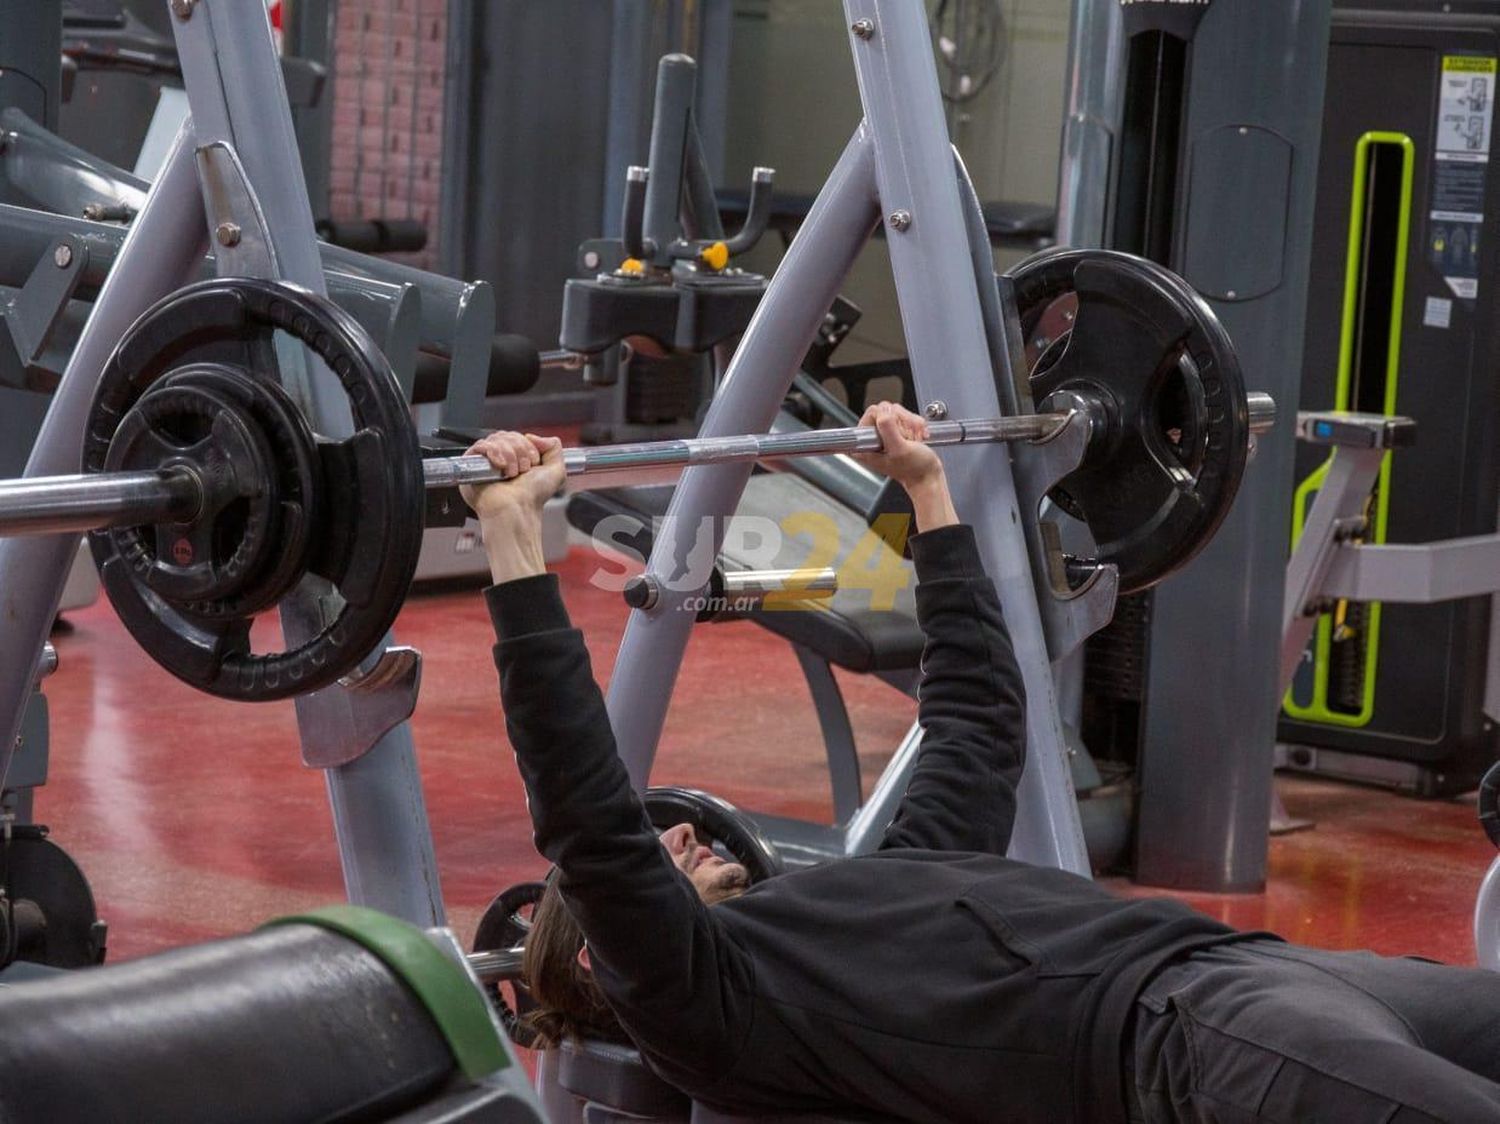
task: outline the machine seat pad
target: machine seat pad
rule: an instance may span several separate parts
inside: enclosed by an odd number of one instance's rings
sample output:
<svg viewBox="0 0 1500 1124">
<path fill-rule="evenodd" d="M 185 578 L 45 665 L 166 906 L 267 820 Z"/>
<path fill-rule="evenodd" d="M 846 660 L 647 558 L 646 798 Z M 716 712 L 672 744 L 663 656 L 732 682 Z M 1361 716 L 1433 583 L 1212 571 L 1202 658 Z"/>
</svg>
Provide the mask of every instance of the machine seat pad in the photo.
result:
<svg viewBox="0 0 1500 1124">
<path fill-rule="evenodd" d="M 597 1039 L 578 1040 L 568 1039 L 558 1049 L 558 1083 L 573 1095 L 629 1115 L 684 1120 L 690 1111 L 690 1100 L 680 1091 L 659 1077 L 644 1064 L 638 1051 L 630 1046 Z"/>
<path fill-rule="evenodd" d="M 862 516 L 805 481 L 786 473 L 759 473 L 750 479 L 731 528 L 722 559 L 733 569 L 799 568 L 813 561 L 837 569 L 869 530 Z M 915 617 L 914 579 L 909 562 L 896 558 L 883 543 L 877 548 L 906 572 L 906 585 L 896 592 L 893 609 L 873 608 L 871 590 L 843 588 L 813 611 L 775 611 L 750 614 L 756 623 L 794 644 L 802 645 L 833 665 L 861 673 L 911 670 L 919 665 L 924 639 Z M 578 492 L 569 499 L 568 518 L 576 528 L 594 537 L 601 522 L 611 516 L 628 518 L 628 531 L 606 525 L 600 532 L 646 556 L 652 547 L 652 519 L 664 515 L 673 489 L 669 486 L 638 486 Z M 826 517 L 837 530 L 837 555 L 826 558 L 827 546 L 813 543 L 807 534 L 784 534 L 775 559 L 735 555 L 736 544 L 747 543 L 752 551 L 763 539 L 765 527 L 775 528 L 790 515 L 804 511 Z"/>
<path fill-rule="evenodd" d="M 637 1050 L 629 1046 L 596 1039 L 580 1041 L 569 1040 L 559 1047 L 558 1084 L 571 1094 L 620 1116 L 698 1124 L 852 1124 L 873 1118 L 798 1114 L 777 1114 L 770 1116 L 729 1116 L 692 1102 L 674 1087 L 655 1075 L 645 1064 Z"/>
<path fill-rule="evenodd" d="M 421 1104 L 456 1077 L 455 1059 L 434 1020 L 413 992 L 372 953 L 346 937 L 312 925 L 290 924 L 122 964 L 81 970 L 0 989 L 0 1119 L 9 1124 L 91 1122 L 117 1120 L 249 1122 L 382 1119 Z"/>
</svg>

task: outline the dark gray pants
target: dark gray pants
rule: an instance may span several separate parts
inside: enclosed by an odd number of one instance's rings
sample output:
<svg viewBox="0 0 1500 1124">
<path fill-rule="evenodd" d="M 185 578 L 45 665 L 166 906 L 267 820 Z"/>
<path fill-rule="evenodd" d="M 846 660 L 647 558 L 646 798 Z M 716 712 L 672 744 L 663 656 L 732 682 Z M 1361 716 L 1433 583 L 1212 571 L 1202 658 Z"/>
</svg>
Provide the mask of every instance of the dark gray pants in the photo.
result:
<svg viewBox="0 0 1500 1124">
<path fill-rule="evenodd" d="M 1127 1063 L 1127 1082 L 1133 1072 L 1136 1099 L 1131 1118 L 1138 1121 L 1258 1121 L 1405 1124 L 1436 1121 L 1454 1124 L 1500 1121 L 1500 974 L 1369 954 L 1312 950 L 1261 939 L 1201 951 L 1159 973 L 1140 996 Z"/>
</svg>

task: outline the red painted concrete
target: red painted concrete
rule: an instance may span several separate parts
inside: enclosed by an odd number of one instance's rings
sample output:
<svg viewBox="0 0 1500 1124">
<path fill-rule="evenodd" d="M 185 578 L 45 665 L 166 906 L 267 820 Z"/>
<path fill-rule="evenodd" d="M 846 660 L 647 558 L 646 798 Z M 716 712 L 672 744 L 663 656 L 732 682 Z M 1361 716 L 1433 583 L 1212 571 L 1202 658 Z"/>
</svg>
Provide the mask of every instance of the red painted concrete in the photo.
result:
<svg viewBox="0 0 1500 1124">
<path fill-rule="evenodd" d="M 256 706 L 219 702 L 177 683 L 139 651 L 105 603 L 72 616 L 74 631 L 58 635 L 61 669 L 48 685 L 53 721 L 52 781 L 38 796 L 38 816 L 87 871 L 111 930 L 111 960 L 248 929 L 265 919 L 343 896 L 331 826 L 320 776 L 301 765 L 291 704 Z M 1266 895 L 1190 898 L 1206 911 L 1243 927 L 1270 927 L 1307 944 L 1415 953 L 1470 964 L 1469 910 L 1491 853 L 1466 802 L 1423 804 L 1384 793 L 1297 780 L 1281 786 L 1291 812 L 1318 819 L 1319 829 L 1272 842 L 1272 882 Z M 540 874 L 545 866 L 534 854 L 515 763 L 506 744 L 489 649 L 492 637 L 480 594 L 467 591 L 412 597 L 396 626 L 400 637 L 425 653 L 424 687 L 413 725 L 447 901 L 459 933 L 467 938 L 488 898 L 511 882 Z M 790 649 L 763 631 L 744 623 L 703 627 L 694 636 L 676 694 L 655 779 L 703 786 L 745 806 L 809 817 L 828 817 L 830 805 L 816 722 Z M 597 564 L 589 551 L 578 549 L 560 567 L 570 608 L 587 634 L 601 681 L 607 681 L 626 615 L 618 596 L 589 584 Z M 868 779 L 873 778 L 914 715 L 914 704 L 881 683 L 843 676 Z"/>
</svg>

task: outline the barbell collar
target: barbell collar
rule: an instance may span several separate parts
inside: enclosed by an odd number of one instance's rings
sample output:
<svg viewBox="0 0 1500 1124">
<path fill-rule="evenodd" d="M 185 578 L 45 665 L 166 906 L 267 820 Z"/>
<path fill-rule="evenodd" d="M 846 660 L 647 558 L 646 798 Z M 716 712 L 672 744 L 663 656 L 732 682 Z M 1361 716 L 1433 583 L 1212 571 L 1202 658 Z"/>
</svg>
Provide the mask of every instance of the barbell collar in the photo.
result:
<svg viewBox="0 0 1500 1124">
<path fill-rule="evenodd" d="M 1262 435 L 1275 427 L 1277 409 L 1276 404 L 1271 394 L 1263 392 L 1247 392 L 1246 399 L 1249 427 L 1251 435 Z"/>
</svg>

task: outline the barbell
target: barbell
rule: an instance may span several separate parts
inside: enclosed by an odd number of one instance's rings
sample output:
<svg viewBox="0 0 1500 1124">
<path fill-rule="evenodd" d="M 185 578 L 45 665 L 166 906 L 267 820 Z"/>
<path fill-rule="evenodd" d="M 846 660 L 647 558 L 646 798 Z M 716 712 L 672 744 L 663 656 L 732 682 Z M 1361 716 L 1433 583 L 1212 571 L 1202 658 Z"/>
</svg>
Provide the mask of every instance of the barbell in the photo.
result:
<svg viewBox="0 0 1500 1124">
<path fill-rule="evenodd" d="M 407 405 L 381 350 L 353 318 L 327 299 L 282 282 L 220 278 L 186 287 L 154 306 L 128 331 L 104 369 L 86 426 L 82 475 L 0 482 L 0 535 L 87 532 L 106 593 L 135 640 L 175 676 L 214 695 L 250 701 L 280 699 L 326 687 L 355 670 L 391 627 L 412 579 L 422 538 L 427 491 L 494 481 L 502 476 L 482 456 L 423 457 Z M 1126 255 L 1073 251 L 1038 255 L 1013 274 L 1023 326 L 1033 332 L 1044 311 L 1066 298 L 1071 328 L 1046 343 L 1031 379 L 1043 411 L 1008 417 L 931 421 L 929 445 L 1046 441 L 1068 422 L 1086 424 L 1089 441 L 1083 463 L 1051 493 L 1058 506 L 1089 524 L 1100 561 L 1118 566 L 1122 591 L 1144 588 L 1179 567 L 1207 542 L 1230 508 L 1254 432 L 1271 425 L 1275 406 L 1266 395 L 1246 394 L 1232 345 L 1209 307 L 1169 271 Z M 877 431 L 853 427 L 792 433 L 699 438 L 566 449 L 567 474 L 879 451 Z M 315 434 L 276 376 L 276 334 L 299 340 L 319 356 L 342 386 L 353 422 L 353 435 L 340 441 Z M 324 626 L 305 642 L 283 652 L 255 653 L 249 639 L 251 621 L 309 580 L 324 602 Z"/>
</svg>

